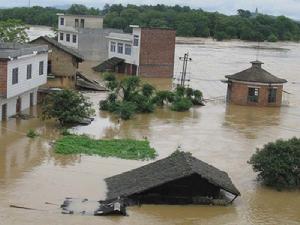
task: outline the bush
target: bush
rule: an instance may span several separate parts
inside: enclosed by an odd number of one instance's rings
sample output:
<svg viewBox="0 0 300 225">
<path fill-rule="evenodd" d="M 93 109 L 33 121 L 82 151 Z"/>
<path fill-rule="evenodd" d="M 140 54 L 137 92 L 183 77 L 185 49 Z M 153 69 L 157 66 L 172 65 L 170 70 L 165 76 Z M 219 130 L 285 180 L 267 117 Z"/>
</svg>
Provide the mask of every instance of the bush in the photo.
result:
<svg viewBox="0 0 300 225">
<path fill-rule="evenodd" d="M 29 129 L 26 135 L 28 138 L 32 138 L 32 139 L 38 136 L 39 136 L 37 132 L 34 130 L 33 129 Z"/>
<path fill-rule="evenodd" d="M 192 106 L 193 105 L 190 99 L 183 97 L 185 98 L 181 98 L 175 99 L 176 100 L 172 103 L 171 108 L 171 110 L 176 111 L 180 111 L 180 112 L 189 110 Z"/>
<path fill-rule="evenodd" d="M 273 34 L 272 34 L 268 36 L 267 41 L 270 42 L 277 42 L 278 40 L 278 38 Z"/>
<path fill-rule="evenodd" d="M 262 149 L 257 149 L 256 153 L 252 156 L 248 163 L 252 165 L 254 171 L 258 173 L 258 178 L 263 181 L 264 184 L 274 187 L 278 189 L 287 188 L 300 188 L 300 139 L 293 138 L 285 141 L 283 140 L 278 140 L 274 143 L 269 143 L 265 145 Z"/>
<path fill-rule="evenodd" d="M 128 102 L 124 101 L 123 103 L 122 101 L 114 111 L 121 119 L 127 120 L 131 118 L 135 112 L 136 108 L 136 107 L 132 102 Z"/>
</svg>

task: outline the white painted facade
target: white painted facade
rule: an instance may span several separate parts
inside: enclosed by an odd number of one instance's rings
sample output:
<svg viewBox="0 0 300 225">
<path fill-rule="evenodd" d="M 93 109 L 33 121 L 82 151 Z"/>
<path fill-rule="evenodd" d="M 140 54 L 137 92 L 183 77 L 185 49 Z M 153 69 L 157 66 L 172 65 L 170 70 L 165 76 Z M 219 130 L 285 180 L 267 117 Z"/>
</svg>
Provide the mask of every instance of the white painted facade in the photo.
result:
<svg viewBox="0 0 300 225">
<path fill-rule="evenodd" d="M 3 105 L 6 105 L 6 118 L 15 115 L 17 111 L 17 100 L 20 99 L 20 110 L 22 111 L 28 109 L 32 105 L 37 105 L 37 91 L 39 86 L 46 84 L 47 80 L 47 75 L 48 53 L 46 52 L 39 54 L 33 54 L 20 56 L 12 59 L 7 62 L 7 92 L 5 97 L 0 97 L 0 122 L 2 118 Z M 13 69 L 18 67 L 18 82 L 13 85 Z M 31 65 L 31 78 L 27 80 L 27 65 Z M 40 62 L 43 62 L 43 67 L 42 71 L 40 69 Z M 43 72 L 41 75 L 40 72 Z"/>
<path fill-rule="evenodd" d="M 132 64 L 139 66 L 140 50 L 141 30 L 142 29 L 138 27 L 134 27 L 133 30 L 132 34 L 128 34 L 110 33 L 107 37 L 109 41 L 108 52 L 108 54 L 109 58 L 116 57 L 121 58 L 125 60 L 125 63 Z M 129 45 L 131 49 L 130 52 L 130 56 L 129 54 L 125 54 L 125 45 Z M 121 45 L 119 44 L 123 45 L 123 52 L 119 52 L 118 49 L 118 45 Z M 112 47 L 115 43 L 116 47 L 114 52 Z M 135 42 L 135 39 L 139 40 L 138 41 L 137 45 Z"/>
</svg>

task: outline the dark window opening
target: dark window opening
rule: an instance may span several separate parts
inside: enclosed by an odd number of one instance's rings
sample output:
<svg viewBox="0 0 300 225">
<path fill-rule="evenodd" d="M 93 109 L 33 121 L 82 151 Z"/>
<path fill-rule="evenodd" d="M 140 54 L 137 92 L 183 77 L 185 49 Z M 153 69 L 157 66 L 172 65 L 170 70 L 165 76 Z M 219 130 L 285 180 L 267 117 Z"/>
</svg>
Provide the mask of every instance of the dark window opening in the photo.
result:
<svg viewBox="0 0 300 225">
<path fill-rule="evenodd" d="M 249 88 L 248 91 L 248 101 L 251 102 L 256 102 L 257 104 L 259 97 L 259 89 L 257 88 Z"/>
<path fill-rule="evenodd" d="M 270 88 L 269 91 L 268 99 L 268 103 L 276 103 L 277 89 L 273 88 Z"/>
<path fill-rule="evenodd" d="M 52 63 L 50 59 L 48 62 L 48 71 L 47 69 L 49 75 L 50 74 L 52 73 Z"/>
<path fill-rule="evenodd" d="M 30 65 L 27 65 L 27 79 L 31 79 L 32 77 L 32 64 L 28 64 Z"/>
<path fill-rule="evenodd" d="M 64 18 L 60 18 L 60 25 L 64 25 Z"/>
<path fill-rule="evenodd" d="M 70 42 L 70 34 L 66 34 L 66 41 L 69 42 Z"/>
<path fill-rule="evenodd" d="M 63 40 L 64 38 L 64 34 L 62 33 L 60 33 L 60 40 Z"/>
<path fill-rule="evenodd" d="M 3 121 L 7 119 L 7 104 L 3 104 L 2 107 L 2 119 Z"/>
<path fill-rule="evenodd" d="M 72 36 L 73 42 L 74 43 L 78 42 L 77 41 L 77 36 L 75 35 Z"/>
<path fill-rule="evenodd" d="M 118 53 L 123 54 L 123 43 L 118 43 Z"/>
<path fill-rule="evenodd" d="M 75 19 L 75 28 L 78 28 L 79 26 L 79 19 Z"/>
<path fill-rule="evenodd" d="M 127 55 L 131 55 L 131 45 L 127 44 L 125 44 L 125 54 Z"/>
<path fill-rule="evenodd" d="M 40 61 L 39 64 L 39 75 L 43 75 L 44 73 L 44 61 Z"/>
<path fill-rule="evenodd" d="M 14 68 L 12 71 L 12 84 L 17 84 L 18 82 L 18 68 Z"/>
<path fill-rule="evenodd" d="M 32 93 L 34 92 L 30 93 L 30 107 L 34 106 L 34 93 Z"/>
<path fill-rule="evenodd" d="M 85 23 L 84 19 L 81 19 L 80 22 L 80 27 L 83 28 L 84 28 L 84 23 Z"/>
<path fill-rule="evenodd" d="M 133 45 L 136 46 L 140 45 L 139 44 L 139 36 L 138 35 L 134 35 Z"/>
</svg>

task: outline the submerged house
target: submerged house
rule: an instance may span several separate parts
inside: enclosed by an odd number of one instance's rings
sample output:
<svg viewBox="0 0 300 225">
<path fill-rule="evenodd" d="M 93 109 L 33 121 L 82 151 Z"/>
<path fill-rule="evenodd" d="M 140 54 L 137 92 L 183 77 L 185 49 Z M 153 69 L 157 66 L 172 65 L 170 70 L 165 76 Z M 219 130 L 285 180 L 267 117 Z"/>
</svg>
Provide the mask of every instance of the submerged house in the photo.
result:
<svg viewBox="0 0 300 225">
<path fill-rule="evenodd" d="M 108 188 L 107 199 L 124 198 L 136 204 L 217 204 L 218 200 L 222 199 L 226 203 L 231 203 L 240 193 L 234 185 L 226 172 L 224 172 L 204 162 L 193 157 L 190 153 L 180 152 L 174 152 L 171 156 L 130 171 L 105 179 Z M 222 190 L 229 193 L 234 196 L 233 200 L 225 200 Z"/>
<path fill-rule="evenodd" d="M 48 50 L 47 45 L 17 44 L 19 43 L 0 43 L 0 116 L 0 121 L 5 120 L 9 117 L 19 113 L 37 104 L 37 91 L 40 86 L 46 84 L 47 80 L 47 72 Z"/>
<path fill-rule="evenodd" d="M 48 74 L 54 75 L 56 77 L 70 78 L 74 78 L 78 69 L 79 63 L 83 62 L 84 58 L 75 50 L 71 48 L 65 46 L 60 43 L 52 38 L 46 36 L 42 36 L 30 42 L 36 44 L 42 44 L 47 45 L 49 49 L 48 62 Z"/>
<path fill-rule="evenodd" d="M 257 61 L 253 61 L 251 67 L 245 70 L 232 75 L 225 76 L 228 80 L 227 98 L 227 102 L 239 105 L 262 106 L 281 106 L 282 100 L 283 84 L 287 82 L 287 80 L 279 78 L 273 75 L 267 71 L 262 68 L 263 62 Z"/>
<path fill-rule="evenodd" d="M 132 26 L 132 34 L 111 33 L 107 36 L 108 42 L 108 59 L 93 69 L 99 72 L 109 71 L 147 77 L 164 77 L 169 78 L 173 76 L 174 64 L 175 45 L 176 31 L 171 29 L 163 28 L 152 28 L 146 27 Z"/>
</svg>

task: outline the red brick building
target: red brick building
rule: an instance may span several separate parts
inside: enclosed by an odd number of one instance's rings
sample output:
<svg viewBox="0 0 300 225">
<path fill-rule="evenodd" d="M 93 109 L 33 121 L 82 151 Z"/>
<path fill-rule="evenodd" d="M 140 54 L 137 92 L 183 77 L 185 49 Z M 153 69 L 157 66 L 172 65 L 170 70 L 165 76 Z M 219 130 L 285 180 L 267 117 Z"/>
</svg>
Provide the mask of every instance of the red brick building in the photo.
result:
<svg viewBox="0 0 300 225">
<path fill-rule="evenodd" d="M 262 106 L 280 106 L 282 102 L 282 96 L 283 84 L 287 82 L 287 80 L 279 78 L 271 74 L 262 68 L 262 62 L 258 61 L 253 61 L 251 67 L 245 70 L 235 74 L 225 76 L 228 80 L 227 98 L 227 102 L 239 105 Z"/>
<path fill-rule="evenodd" d="M 159 28 L 152 28 L 132 26 L 133 30 L 132 34 L 110 33 L 108 37 L 109 42 L 108 51 L 109 59 L 93 69 L 101 72 L 110 70 L 131 75 L 137 75 L 147 77 L 165 77 L 169 78 L 173 76 L 174 64 L 175 45 L 176 31 L 171 29 Z"/>
</svg>

